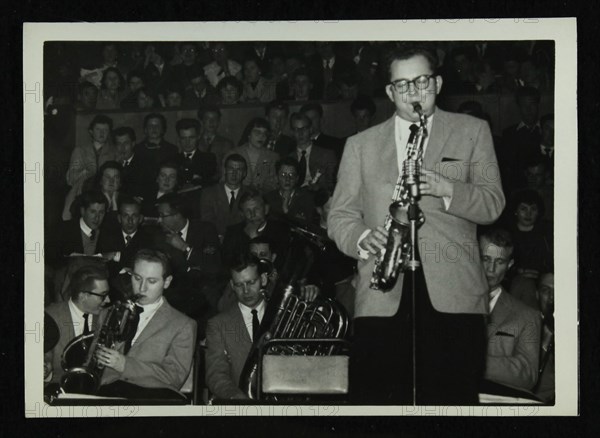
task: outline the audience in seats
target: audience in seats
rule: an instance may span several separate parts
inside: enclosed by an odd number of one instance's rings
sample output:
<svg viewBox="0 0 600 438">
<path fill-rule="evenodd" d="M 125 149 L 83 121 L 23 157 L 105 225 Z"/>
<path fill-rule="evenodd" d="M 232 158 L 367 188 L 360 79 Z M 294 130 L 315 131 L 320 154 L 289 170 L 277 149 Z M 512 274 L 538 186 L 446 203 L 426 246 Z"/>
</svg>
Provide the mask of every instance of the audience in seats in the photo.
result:
<svg viewBox="0 0 600 438">
<path fill-rule="evenodd" d="M 206 76 L 213 87 L 216 87 L 223 78 L 232 77 L 242 80 L 242 68 L 239 63 L 229 58 L 229 53 L 226 44 L 221 42 L 217 42 L 212 45 L 211 50 L 214 60 L 214 61 L 205 66 L 204 69 Z"/>
<path fill-rule="evenodd" d="M 371 98 L 364 95 L 360 95 L 351 103 L 350 109 L 355 125 L 355 133 L 361 132 L 369 128 L 372 124 L 376 112 L 376 108 L 375 104 Z"/>
<path fill-rule="evenodd" d="M 101 110 L 110 110 L 119 109 L 121 106 L 121 102 L 127 95 L 126 84 L 121 72 L 116 68 L 110 67 L 104 70 L 101 82 L 101 86 L 97 101 L 96 109 Z"/>
<path fill-rule="evenodd" d="M 113 130 L 113 136 L 117 152 L 117 160 L 121 165 L 121 186 L 124 193 L 141 198 L 147 190 L 147 187 L 153 184 L 155 176 L 152 171 L 152 167 L 151 163 L 145 160 L 143 155 L 135 154 L 135 144 L 136 138 L 135 131 L 130 127 L 121 127 Z"/>
<path fill-rule="evenodd" d="M 295 146 L 295 140 L 291 137 L 285 134 L 284 131 L 288 125 L 289 107 L 284 101 L 275 100 L 267 104 L 265 111 L 265 115 L 270 127 L 270 133 L 267 148 L 283 157 L 289 155 L 293 150 Z"/>
<path fill-rule="evenodd" d="M 166 194 L 175 193 L 179 186 L 178 174 L 179 174 L 178 166 L 175 162 L 167 161 L 160 165 L 157 175 L 156 182 L 150 186 L 143 197 L 142 209 L 143 215 L 147 217 L 158 218 L 158 213 L 156 207 L 156 201 Z"/>
<path fill-rule="evenodd" d="M 200 123 L 195 119 L 180 119 L 176 125 L 176 129 L 178 136 L 180 151 L 177 156 L 180 172 L 179 178 L 183 188 L 203 186 L 215 182 L 217 173 L 217 160 L 215 154 L 211 152 L 204 152 L 198 149 L 197 145 L 200 134 Z"/>
<path fill-rule="evenodd" d="M 265 78 L 259 64 L 258 58 L 247 58 L 243 64 L 243 91 L 240 100 L 244 102 L 269 102 L 275 99 L 275 83 Z"/>
<path fill-rule="evenodd" d="M 215 154 L 220 175 L 224 157 L 234 148 L 234 144 L 230 139 L 220 135 L 218 131 L 221 119 L 221 112 L 217 106 L 205 106 L 197 111 L 197 116 L 201 123 L 201 134 L 198 139 L 198 148 L 203 152 L 209 152 Z"/>
<path fill-rule="evenodd" d="M 480 252 L 489 288 L 490 312 L 487 327 L 488 346 L 486 364 L 485 379 L 520 390 L 530 391 L 537 381 L 539 356 L 541 321 L 540 314 L 510 294 L 501 284 L 507 272 L 513 264 L 512 254 L 513 250 L 513 244 L 509 233 L 503 230 L 497 229 L 484 233 L 480 238 Z"/>
<path fill-rule="evenodd" d="M 165 116 L 159 113 L 151 113 L 144 117 L 143 125 L 145 138 L 135 147 L 135 153 L 148 162 L 152 166 L 151 173 L 156 175 L 160 164 L 168 160 L 174 160 L 178 152 L 177 146 L 164 140 L 164 136 L 167 130 L 167 122 Z"/>
</svg>

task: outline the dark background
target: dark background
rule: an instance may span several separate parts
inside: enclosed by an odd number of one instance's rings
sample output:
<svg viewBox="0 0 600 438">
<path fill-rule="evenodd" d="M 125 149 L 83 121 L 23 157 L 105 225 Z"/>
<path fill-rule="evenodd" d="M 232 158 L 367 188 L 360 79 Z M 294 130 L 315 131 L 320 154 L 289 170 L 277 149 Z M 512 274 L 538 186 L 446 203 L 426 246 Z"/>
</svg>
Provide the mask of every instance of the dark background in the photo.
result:
<svg viewBox="0 0 600 438">
<path fill-rule="evenodd" d="M 5 5 L 0 28 L 2 56 L 3 113 L 4 144 L 0 148 L 2 160 L 1 184 L 3 204 L 2 225 L 2 309 L 0 348 L 0 394 L 2 394 L 0 436 L 188 436 L 304 436 L 315 437 L 334 434 L 338 437 L 355 436 L 401 437 L 472 436 L 492 437 L 523 436 L 561 437 L 566 436 L 590 436 L 597 429 L 598 395 L 598 301 L 597 275 L 599 259 L 597 224 L 600 163 L 597 126 L 600 119 L 598 98 L 597 9 L 593 3 L 581 4 L 571 1 L 451 2 L 333 1 L 320 3 L 301 0 L 294 2 L 239 1 L 157 2 L 116 2 L 97 0 L 54 5 L 46 1 L 26 1 L 16 6 Z M 103 419 L 25 419 L 23 368 L 23 251 L 22 192 L 23 170 L 22 147 L 22 22 L 167 21 L 282 20 L 402 19 L 419 18 L 497 18 L 504 17 L 578 17 L 578 90 L 571 84 L 557 84 L 578 93 L 579 177 L 579 256 L 580 360 L 580 418 L 522 418 L 358 417 L 281 417 L 245 418 L 226 417 Z M 556 260 L 560 264 L 560 250 Z"/>
</svg>

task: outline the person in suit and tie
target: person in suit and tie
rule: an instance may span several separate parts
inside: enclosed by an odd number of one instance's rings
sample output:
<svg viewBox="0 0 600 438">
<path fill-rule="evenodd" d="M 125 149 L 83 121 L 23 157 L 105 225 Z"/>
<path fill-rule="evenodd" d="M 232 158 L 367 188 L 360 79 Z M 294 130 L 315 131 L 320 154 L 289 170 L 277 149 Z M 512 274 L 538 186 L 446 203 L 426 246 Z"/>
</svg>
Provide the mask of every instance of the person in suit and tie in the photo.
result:
<svg viewBox="0 0 600 438">
<path fill-rule="evenodd" d="M 149 398 L 186 400 L 179 391 L 191 371 L 196 342 L 196 322 L 173 308 L 164 296 L 164 291 L 169 288 L 172 278 L 168 257 L 162 252 L 150 249 L 142 249 L 135 255 L 131 281 L 133 290 L 137 298 L 139 321 L 133 338 L 129 346 L 124 343 L 113 349 L 101 346 L 96 353 L 99 364 L 105 367 L 101 382 L 99 395 L 132 398 Z"/>
<path fill-rule="evenodd" d="M 357 268 L 353 349 L 351 353 L 351 395 L 357 402 L 382 404 L 478 404 L 478 386 L 484 370 L 486 338 L 484 317 L 488 310 L 488 286 L 477 249 L 476 225 L 494 223 L 505 204 L 488 123 L 469 116 L 445 112 L 435 106 L 436 98 L 442 87 L 442 77 L 436 74 L 437 56 L 427 46 L 404 44 L 390 52 L 386 68 L 389 80 L 385 91 L 397 109 L 390 119 L 349 138 L 344 151 L 328 218 L 328 233 L 343 253 L 358 260 Z M 376 260 L 387 243 L 388 231 L 383 227 L 406 154 L 406 144 L 413 125 L 421 121 L 412 104 L 419 103 L 427 119 L 428 136 L 425 140 L 425 151 L 419 186 L 420 195 L 419 206 L 426 220 L 419 229 L 417 249 L 421 264 L 412 283 L 412 275 L 401 275 L 389 293 L 370 288 L 370 284 Z M 413 303 L 412 284 L 415 290 Z"/>
<path fill-rule="evenodd" d="M 224 182 L 203 189 L 200 200 L 200 220 L 209 222 L 216 226 L 220 239 L 222 239 L 228 226 L 243 222 L 244 218 L 239 207 L 239 199 L 246 192 L 246 188 L 242 184 L 247 172 L 247 165 L 245 160 L 240 154 L 231 154 L 226 159 L 224 165 Z"/>
<path fill-rule="evenodd" d="M 485 379 L 520 390 L 530 391 L 537 381 L 540 342 L 541 322 L 539 312 L 512 296 L 501 284 L 513 263 L 512 252 L 514 247 L 510 233 L 501 229 L 493 229 L 480 235 L 480 252 L 489 288 L 489 301 L 490 313 L 487 326 L 488 337 Z"/>
<path fill-rule="evenodd" d="M 211 393 L 218 399 L 243 399 L 248 398 L 239 387 L 239 382 L 242 371 L 253 343 L 254 334 L 258 332 L 266 307 L 264 296 L 264 289 L 268 283 L 267 273 L 259 273 L 259 261 L 256 257 L 245 252 L 241 252 L 231 261 L 230 270 L 231 276 L 230 285 L 234 292 L 238 303 L 208 321 L 206 344 L 206 383 Z"/>
<path fill-rule="evenodd" d="M 121 183 L 122 191 L 130 195 L 142 198 L 148 187 L 154 183 L 154 175 L 152 172 L 152 165 L 144 160 L 143 156 L 136 154 L 134 150 L 136 139 L 135 131 L 130 127 L 119 127 L 112 132 L 117 150 L 117 159 L 122 168 L 121 175 Z"/>
<path fill-rule="evenodd" d="M 108 271 L 99 265 L 90 265 L 81 267 L 75 271 L 71 280 L 69 292 L 70 298 L 65 301 L 51 304 L 44 310 L 55 321 L 59 331 L 59 340 L 52 350 L 45 353 L 44 358 L 46 374 L 45 381 L 50 383 L 47 389 L 51 392 L 56 389 L 64 373 L 61 363 L 62 354 L 68 343 L 78 336 L 93 332 L 98 325 L 98 316 L 103 307 L 110 304 L 108 276 Z"/>
<path fill-rule="evenodd" d="M 246 186 L 252 186 L 264 193 L 274 189 L 277 184 L 275 165 L 279 158 L 278 154 L 266 148 L 270 127 L 268 122 L 263 118 L 258 117 L 251 120 L 246 127 L 241 141 L 239 141 L 244 143 L 232 150 L 231 153 L 235 153 L 240 155 L 245 159 L 248 166 L 248 172 L 246 177 L 242 183 Z"/>
<path fill-rule="evenodd" d="M 295 149 L 295 140 L 291 137 L 283 133 L 284 129 L 288 122 L 289 108 L 285 102 L 280 100 L 276 100 L 267 104 L 265 110 L 265 116 L 269 123 L 270 129 L 269 139 L 266 147 L 283 157 L 288 155 Z"/>
<path fill-rule="evenodd" d="M 221 112 L 217 106 L 213 105 L 204 105 L 197 111 L 197 116 L 201 123 L 201 133 L 198 139 L 198 147 L 201 151 L 215 154 L 217 161 L 217 166 L 220 174 L 222 170 L 223 159 L 234 147 L 233 141 L 223 136 L 218 133 L 221 117 Z"/>
<path fill-rule="evenodd" d="M 181 150 L 178 155 L 178 161 L 180 168 L 180 181 L 184 187 L 189 186 L 204 186 L 212 184 L 216 181 L 217 169 L 217 160 L 214 153 L 204 152 L 198 149 L 197 144 L 200 132 L 200 123 L 195 119 L 185 118 L 177 121 L 176 128 L 177 133 Z"/>
<path fill-rule="evenodd" d="M 135 152 L 138 156 L 143 158 L 149 165 L 149 172 L 153 175 L 157 175 L 160 164 L 167 161 L 171 161 L 175 159 L 178 152 L 177 146 L 164 140 L 164 136 L 167 130 L 167 122 L 165 116 L 159 113 L 151 113 L 144 117 L 144 131 L 145 137 L 140 143 L 135 146 Z"/>
<path fill-rule="evenodd" d="M 296 141 L 296 150 L 289 155 L 299 163 L 298 185 L 314 192 L 324 191 L 331 194 L 335 185 L 335 174 L 337 166 L 337 161 L 334 153 L 330 150 L 316 145 L 314 140 L 311 139 L 312 120 L 303 113 L 293 113 L 290 119 L 291 128 Z"/>
<path fill-rule="evenodd" d="M 310 103 L 302 106 L 300 112 L 308 117 L 311 121 L 310 128 L 311 126 L 310 137 L 314 145 L 334 152 L 338 163 L 342 155 L 344 147 L 344 143 L 343 139 L 331 136 L 326 134 L 321 131 L 321 127 L 323 115 L 323 107 L 318 103 Z"/>
<path fill-rule="evenodd" d="M 107 201 L 106 207 L 106 213 L 102 225 L 102 230 L 118 229 L 117 215 L 118 209 L 119 199 L 121 195 L 121 173 L 122 169 L 120 165 L 117 161 L 108 161 L 99 168 L 95 180 L 95 189 L 99 190 L 105 197 Z"/>
</svg>

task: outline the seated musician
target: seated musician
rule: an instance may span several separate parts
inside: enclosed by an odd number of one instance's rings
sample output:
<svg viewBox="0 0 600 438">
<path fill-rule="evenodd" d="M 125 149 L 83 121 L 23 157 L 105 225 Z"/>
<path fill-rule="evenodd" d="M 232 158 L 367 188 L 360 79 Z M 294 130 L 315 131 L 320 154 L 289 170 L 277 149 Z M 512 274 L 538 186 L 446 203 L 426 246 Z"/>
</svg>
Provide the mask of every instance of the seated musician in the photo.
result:
<svg viewBox="0 0 600 438">
<path fill-rule="evenodd" d="M 268 238 L 261 235 L 250 240 L 249 245 L 249 252 L 257 258 L 273 264 L 277 258 L 277 254 L 271 250 L 271 244 Z M 229 282 L 225 288 L 221 297 L 218 303 L 218 308 L 219 312 L 227 311 L 236 305 L 238 301 L 236 294 L 231 282 Z M 312 301 L 320 294 L 320 289 L 317 285 L 311 284 L 306 284 L 308 279 L 303 279 L 300 283 L 300 296 L 303 300 Z M 265 286 L 265 291 L 267 302 L 270 297 L 274 286 L 275 286 L 278 278 L 278 271 L 273 265 L 267 275 L 267 283 Z"/>
<path fill-rule="evenodd" d="M 218 399 L 243 399 L 247 397 L 239 387 L 240 376 L 252 346 L 254 333 L 257 333 L 265 311 L 264 289 L 267 283 L 267 273 L 259 273 L 259 261 L 255 256 L 242 252 L 231 260 L 230 271 L 231 277 L 230 284 L 237 298 L 238 304 L 208 320 L 206 344 L 206 383 L 212 394 Z"/>
<path fill-rule="evenodd" d="M 179 391 L 191 371 L 194 352 L 196 345 L 196 322 L 173 308 L 163 296 L 164 291 L 168 288 L 172 280 L 171 270 L 168 258 L 164 253 L 154 250 L 142 249 L 135 254 L 131 281 L 134 294 L 139 297 L 136 304 L 141 308 L 138 325 L 130 345 L 123 343 L 115 349 L 100 347 L 96 354 L 100 364 L 106 367 L 102 379 L 99 395 L 137 398 L 184 399 Z"/>
<path fill-rule="evenodd" d="M 513 263 L 512 257 L 513 245 L 510 233 L 499 229 L 486 232 L 480 237 L 480 252 L 489 288 L 490 310 L 489 321 L 487 326 L 488 340 L 485 379 L 520 390 L 530 391 L 537 379 L 541 326 L 541 319 L 538 313 L 507 292 L 501 285 L 506 273 Z"/>
<path fill-rule="evenodd" d="M 48 315 L 54 319 L 59 330 L 59 339 L 55 347 L 44 355 L 45 369 L 45 381 L 54 384 L 52 389 L 56 390 L 64 373 L 61 363 L 62 354 L 67 344 L 77 336 L 93 332 L 98 325 L 98 316 L 102 308 L 110 303 L 108 277 L 108 271 L 99 266 L 93 265 L 80 267 L 73 275 L 70 284 L 70 298 L 66 301 L 51 304 L 45 310 Z"/>
</svg>

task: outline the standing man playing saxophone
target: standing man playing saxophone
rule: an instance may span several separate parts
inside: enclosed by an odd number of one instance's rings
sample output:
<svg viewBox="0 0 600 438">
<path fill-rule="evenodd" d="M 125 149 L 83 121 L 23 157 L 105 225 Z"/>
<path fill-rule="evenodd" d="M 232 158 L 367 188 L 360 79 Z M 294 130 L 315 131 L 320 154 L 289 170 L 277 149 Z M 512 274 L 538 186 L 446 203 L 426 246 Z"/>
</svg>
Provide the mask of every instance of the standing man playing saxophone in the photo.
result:
<svg viewBox="0 0 600 438">
<path fill-rule="evenodd" d="M 487 284 L 479 256 L 476 229 L 477 224 L 489 224 L 497 219 L 505 204 L 489 127 L 487 123 L 469 116 L 445 112 L 436 107 L 436 98 L 442 87 L 442 77 L 436 74 L 437 58 L 427 47 L 408 45 L 397 48 L 389 54 L 387 65 L 389 77 L 386 93 L 397 109 L 394 116 L 385 122 L 349 138 L 346 144 L 328 219 L 329 235 L 344 253 L 359 260 L 356 288 L 354 336 L 350 373 L 351 396 L 356 403 L 389 404 L 477 404 L 477 383 L 484 372 L 486 339 L 484 316 L 488 311 Z M 415 273 L 414 303 L 410 270 L 400 277 L 389 293 L 371 289 L 370 284 L 375 262 L 386 243 L 388 233 L 383 227 L 406 152 L 406 146 L 412 124 L 419 125 L 419 117 L 412 104 L 419 103 L 427 119 L 428 136 L 424 142 L 419 205 L 426 220 L 417 233 L 417 256 L 422 264 Z"/>
</svg>

